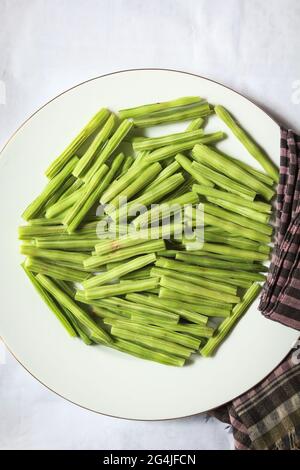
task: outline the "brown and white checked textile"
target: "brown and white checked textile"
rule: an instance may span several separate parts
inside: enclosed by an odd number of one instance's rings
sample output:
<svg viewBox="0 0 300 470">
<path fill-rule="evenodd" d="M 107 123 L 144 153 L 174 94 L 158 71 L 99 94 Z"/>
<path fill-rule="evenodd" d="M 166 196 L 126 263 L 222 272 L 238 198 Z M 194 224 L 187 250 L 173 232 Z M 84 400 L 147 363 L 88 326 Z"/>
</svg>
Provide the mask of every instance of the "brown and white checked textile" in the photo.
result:
<svg viewBox="0 0 300 470">
<path fill-rule="evenodd" d="M 285 450 L 300 449 L 300 347 L 298 343 L 298 349 L 292 350 L 288 357 L 262 382 L 243 395 L 224 406 L 214 410 L 210 413 L 219 419 L 232 425 L 235 444 L 235 449 L 254 450 Z M 300 138 L 290 130 L 281 129 L 281 147 L 280 178 L 277 195 L 275 245 L 267 280 L 264 286 L 259 308 L 266 317 L 293 328 L 300 330 Z"/>
<path fill-rule="evenodd" d="M 273 250 L 271 264 L 268 275 L 261 297 L 259 308 L 266 317 L 296 329 L 300 330 L 300 137 L 291 131 L 281 129 L 280 179 L 277 191 L 275 246 Z"/>
<path fill-rule="evenodd" d="M 239 450 L 300 450 L 300 349 L 294 349 L 284 361 L 264 380 L 258 385 L 243 395 L 234 400 L 226 406 L 214 410 L 211 414 L 219 419 L 232 425 L 235 448 Z"/>
</svg>

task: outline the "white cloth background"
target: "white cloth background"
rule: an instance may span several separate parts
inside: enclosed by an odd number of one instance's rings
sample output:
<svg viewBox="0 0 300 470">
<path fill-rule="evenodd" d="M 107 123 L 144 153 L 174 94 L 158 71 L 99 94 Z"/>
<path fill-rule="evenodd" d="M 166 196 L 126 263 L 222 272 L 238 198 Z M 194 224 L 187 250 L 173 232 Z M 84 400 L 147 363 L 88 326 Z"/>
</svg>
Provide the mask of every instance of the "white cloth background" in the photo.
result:
<svg viewBox="0 0 300 470">
<path fill-rule="evenodd" d="M 4 144 L 16 128 L 39 107 L 62 91 L 84 80 L 106 73 L 122 69 L 150 67 L 170 68 L 184 70 L 214 79 L 234 88 L 263 106 L 283 123 L 299 130 L 300 92 L 300 63 L 299 58 L 300 28 L 300 2 L 296 0 L 175 0 L 0 0 L 0 146 Z M 70 404 L 49 391 L 27 373 L 7 351 L 1 350 L 0 358 L 0 448 L 142 449 L 229 449 L 232 445 L 232 437 L 221 423 L 203 416 L 167 422 L 134 422 L 97 415 Z"/>
</svg>

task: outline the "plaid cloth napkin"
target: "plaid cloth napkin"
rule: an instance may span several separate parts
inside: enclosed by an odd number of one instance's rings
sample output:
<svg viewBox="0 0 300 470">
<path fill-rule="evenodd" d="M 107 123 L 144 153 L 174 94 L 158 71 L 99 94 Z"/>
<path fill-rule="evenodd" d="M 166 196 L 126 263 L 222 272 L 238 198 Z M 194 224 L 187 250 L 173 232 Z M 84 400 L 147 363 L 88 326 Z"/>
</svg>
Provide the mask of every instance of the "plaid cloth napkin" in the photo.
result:
<svg viewBox="0 0 300 470">
<path fill-rule="evenodd" d="M 211 414 L 219 419 L 232 425 L 235 445 L 235 449 L 246 450 L 285 450 L 300 449 L 300 342 L 287 358 L 265 379 L 251 390 L 224 406 L 212 411 Z M 273 250 L 271 264 L 266 282 L 263 289 L 259 308 L 266 317 L 293 328 L 300 330 L 300 136 L 296 135 L 290 130 L 281 129 L 281 144 L 280 179 L 277 191 L 275 246 Z"/>
<path fill-rule="evenodd" d="M 234 443 L 236 450 L 300 450 L 300 349 L 298 345 L 298 349 L 294 349 L 284 361 L 265 379 L 261 383 L 228 404 L 214 410 L 209 413 L 222 421 L 232 425 L 233 431 Z"/>
<path fill-rule="evenodd" d="M 281 129 L 280 179 L 277 191 L 276 224 L 275 242 L 270 269 L 262 294 L 259 308 L 266 317 L 282 323 L 293 328 L 300 330 L 300 136 L 295 135 L 291 130 L 288 131 Z"/>
</svg>

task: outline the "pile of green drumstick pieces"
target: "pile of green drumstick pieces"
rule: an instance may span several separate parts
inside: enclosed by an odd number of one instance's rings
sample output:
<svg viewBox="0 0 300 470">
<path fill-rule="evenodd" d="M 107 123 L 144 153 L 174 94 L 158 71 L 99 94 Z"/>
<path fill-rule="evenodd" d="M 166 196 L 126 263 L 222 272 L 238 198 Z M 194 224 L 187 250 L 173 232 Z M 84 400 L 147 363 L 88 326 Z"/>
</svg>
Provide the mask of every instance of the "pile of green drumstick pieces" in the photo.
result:
<svg viewBox="0 0 300 470">
<path fill-rule="evenodd" d="M 38 292 L 71 336 L 78 336 L 87 344 L 99 343 L 132 355 L 170 365 L 182 366 L 194 352 L 209 357 L 258 295 L 267 269 L 263 263 L 269 259 L 272 227 L 269 223 L 274 186 L 278 181 L 278 170 L 262 150 L 224 107 L 211 105 L 199 97 L 186 97 L 169 101 L 120 110 L 117 115 L 102 108 L 46 171 L 48 181 L 43 191 L 22 213 L 27 225 L 19 226 L 19 237 L 22 241 L 21 252 L 26 258 L 22 266 Z M 261 171 L 217 150 L 215 144 L 227 136 L 222 132 L 205 133 L 203 127 L 211 114 L 216 114 L 246 149 L 261 164 Z M 204 243 L 199 245 L 180 231 L 187 222 L 176 215 L 189 206 L 189 223 L 193 230 L 199 209 L 204 215 Z M 188 120 L 185 131 L 146 138 L 140 129 Z M 177 208 L 171 216 L 165 209 L 171 205 Z M 156 224 L 149 237 L 149 221 Z M 127 148 L 127 157 L 121 150 Z"/>
</svg>

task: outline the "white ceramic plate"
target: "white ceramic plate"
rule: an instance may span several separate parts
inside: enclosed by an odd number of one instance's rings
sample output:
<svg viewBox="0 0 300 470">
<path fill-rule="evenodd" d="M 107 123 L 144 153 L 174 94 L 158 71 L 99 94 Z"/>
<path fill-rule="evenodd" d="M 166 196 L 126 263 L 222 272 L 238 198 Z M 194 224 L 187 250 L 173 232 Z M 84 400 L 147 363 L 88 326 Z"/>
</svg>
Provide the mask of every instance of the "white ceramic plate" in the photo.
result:
<svg viewBox="0 0 300 470">
<path fill-rule="evenodd" d="M 227 402 L 250 388 L 266 376 L 285 356 L 298 336 L 298 332 L 266 319 L 257 311 L 257 302 L 253 305 L 218 351 L 215 357 L 208 359 L 197 358 L 192 364 L 183 368 L 174 368 L 138 359 L 104 347 L 87 347 L 79 340 L 69 338 L 64 330 L 36 293 L 19 266 L 21 258 L 18 252 L 17 227 L 21 222 L 20 215 L 25 207 L 40 191 L 45 183 L 44 170 L 99 108 L 105 106 L 115 110 L 150 102 L 165 100 L 186 95 L 199 95 L 205 97 L 212 103 L 219 103 L 229 108 L 245 127 L 267 151 L 275 162 L 279 164 L 279 126 L 259 108 L 237 93 L 219 84 L 197 76 L 180 72 L 161 70 L 134 70 L 107 75 L 84 83 L 64 93 L 43 107 L 26 122 L 13 137 L 2 152 L 0 163 L 0 200 L 2 227 L 0 236 L 1 258 L 1 288 L 0 334 L 10 350 L 25 368 L 43 384 L 68 400 L 94 411 L 119 417 L 148 420 L 177 418 L 202 412 Z M 221 144 L 220 148 L 255 165 L 238 142 L 231 138 Z M 160 127 L 159 132 L 181 129 L 182 125 Z M 224 127 L 213 119 L 210 125 L 214 129 Z"/>
</svg>

